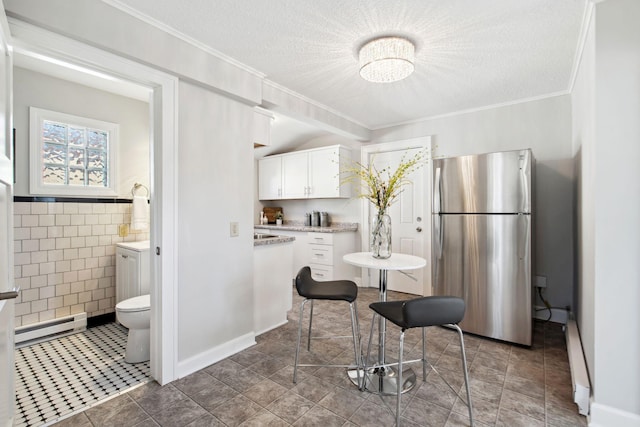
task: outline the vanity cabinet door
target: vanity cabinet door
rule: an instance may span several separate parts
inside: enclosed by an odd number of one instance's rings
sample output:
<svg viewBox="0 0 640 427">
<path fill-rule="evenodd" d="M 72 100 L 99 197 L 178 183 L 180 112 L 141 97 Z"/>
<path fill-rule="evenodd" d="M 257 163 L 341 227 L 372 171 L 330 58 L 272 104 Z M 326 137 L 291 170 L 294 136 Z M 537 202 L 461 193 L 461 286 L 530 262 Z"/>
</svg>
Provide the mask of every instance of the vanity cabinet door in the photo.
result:
<svg viewBox="0 0 640 427">
<path fill-rule="evenodd" d="M 141 294 L 140 287 L 141 289 L 140 253 L 138 252 L 121 248 L 117 248 L 116 253 L 116 304 L 122 301 Z"/>
</svg>

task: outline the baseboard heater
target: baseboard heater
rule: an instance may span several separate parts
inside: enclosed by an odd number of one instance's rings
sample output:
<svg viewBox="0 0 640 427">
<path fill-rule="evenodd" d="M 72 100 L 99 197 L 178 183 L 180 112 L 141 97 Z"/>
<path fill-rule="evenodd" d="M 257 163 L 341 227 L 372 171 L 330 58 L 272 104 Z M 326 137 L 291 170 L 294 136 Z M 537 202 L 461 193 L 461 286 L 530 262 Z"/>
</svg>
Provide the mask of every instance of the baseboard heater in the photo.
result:
<svg viewBox="0 0 640 427">
<path fill-rule="evenodd" d="M 579 413 L 585 416 L 589 414 L 590 391 L 590 383 L 586 364 L 578 328 L 575 320 L 570 318 L 567 322 L 565 331 L 568 355 L 571 373 L 573 390 L 573 398 L 578 407 Z"/>
<path fill-rule="evenodd" d="M 87 322 L 87 315 L 85 311 L 77 314 L 34 324 L 19 327 L 15 329 L 15 346 L 18 348 L 79 332 L 86 330 Z"/>
</svg>

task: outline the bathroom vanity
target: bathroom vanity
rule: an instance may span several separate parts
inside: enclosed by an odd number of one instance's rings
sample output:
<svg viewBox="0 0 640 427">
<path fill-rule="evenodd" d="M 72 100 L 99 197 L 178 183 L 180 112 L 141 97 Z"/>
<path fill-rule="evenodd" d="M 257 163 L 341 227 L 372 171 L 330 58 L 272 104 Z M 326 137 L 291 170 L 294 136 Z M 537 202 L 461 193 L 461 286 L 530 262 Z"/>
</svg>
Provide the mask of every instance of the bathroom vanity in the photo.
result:
<svg viewBox="0 0 640 427">
<path fill-rule="evenodd" d="M 116 304 L 127 299 L 149 293 L 150 285 L 150 243 L 147 239 L 146 241 L 130 242 L 122 242 L 116 244 Z"/>
</svg>

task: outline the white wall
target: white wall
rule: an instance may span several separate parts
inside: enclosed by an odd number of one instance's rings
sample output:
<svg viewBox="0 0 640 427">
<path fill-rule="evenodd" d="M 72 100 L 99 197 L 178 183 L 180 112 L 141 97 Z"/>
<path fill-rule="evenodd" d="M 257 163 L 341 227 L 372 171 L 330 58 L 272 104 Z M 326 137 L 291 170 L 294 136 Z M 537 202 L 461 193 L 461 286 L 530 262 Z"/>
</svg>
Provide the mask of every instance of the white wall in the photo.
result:
<svg viewBox="0 0 640 427">
<path fill-rule="evenodd" d="M 594 23 L 590 30 L 580 71 L 573 96 L 576 157 L 582 175 L 578 211 L 581 217 L 579 263 L 580 327 L 594 390 L 591 409 L 590 426 L 640 426 L 640 312 L 638 308 L 640 297 L 640 170 L 637 163 L 640 158 L 640 64 L 640 27 L 636 24 L 640 13 L 640 3 L 635 0 L 610 0 L 595 4 Z"/>
<path fill-rule="evenodd" d="M 16 196 L 30 196 L 29 187 L 29 106 L 120 124 L 120 137 L 118 149 L 118 197 L 130 198 L 132 185 L 137 181 L 149 187 L 149 107 L 148 103 L 99 90 L 42 74 L 31 70 L 14 67 L 14 126 L 16 130 L 16 181 L 14 192 Z"/>
<path fill-rule="evenodd" d="M 251 193 L 247 189 L 253 185 L 253 164 L 253 147 L 250 141 L 253 110 L 249 107 L 189 83 L 181 82 L 179 89 L 179 188 L 178 267 L 179 271 L 178 342 L 178 357 L 181 362 L 253 332 L 253 226 Z M 240 237 L 229 237 L 229 224 L 232 220 L 239 222 Z"/>
<path fill-rule="evenodd" d="M 571 143 L 571 98 L 566 95 L 474 112 L 433 119 L 374 131 L 372 135 L 374 142 L 393 141 L 431 135 L 434 155 L 448 157 L 458 155 L 531 148 L 537 160 L 536 197 L 536 245 L 536 274 L 548 277 L 546 295 L 551 305 L 563 308 L 573 304 L 573 167 Z"/>
<path fill-rule="evenodd" d="M 575 201 L 576 234 L 574 238 L 576 250 L 576 281 L 574 298 L 575 304 L 575 314 L 579 329 L 583 348 L 592 384 L 594 383 L 595 325 L 594 311 L 595 307 L 595 246 L 594 241 L 595 215 L 595 160 L 594 156 L 595 134 L 595 21 L 591 19 L 572 94 L 572 133 L 576 180 Z"/>
</svg>

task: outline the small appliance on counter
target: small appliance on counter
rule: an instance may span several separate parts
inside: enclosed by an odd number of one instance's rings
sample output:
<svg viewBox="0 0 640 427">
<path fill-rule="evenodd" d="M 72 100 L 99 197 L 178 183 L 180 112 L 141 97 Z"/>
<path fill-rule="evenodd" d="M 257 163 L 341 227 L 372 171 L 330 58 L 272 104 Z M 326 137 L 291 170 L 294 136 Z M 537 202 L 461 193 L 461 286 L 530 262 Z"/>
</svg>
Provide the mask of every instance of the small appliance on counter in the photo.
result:
<svg viewBox="0 0 640 427">
<path fill-rule="evenodd" d="M 329 227 L 330 225 L 330 220 L 328 212 L 321 212 L 320 215 L 320 227 Z"/>
<path fill-rule="evenodd" d="M 330 218 L 328 212 L 322 211 L 324 212 L 314 211 L 311 213 L 305 213 L 305 226 L 320 227 L 329 227 L 331 224 Z"/>
<path fill-rule="evenodd" d="M 319 227 L 320 225 L 320 213 L 317 211 L 313 211 L 311 215 L 311 226 L 315 227 Z"/>
</svg>

